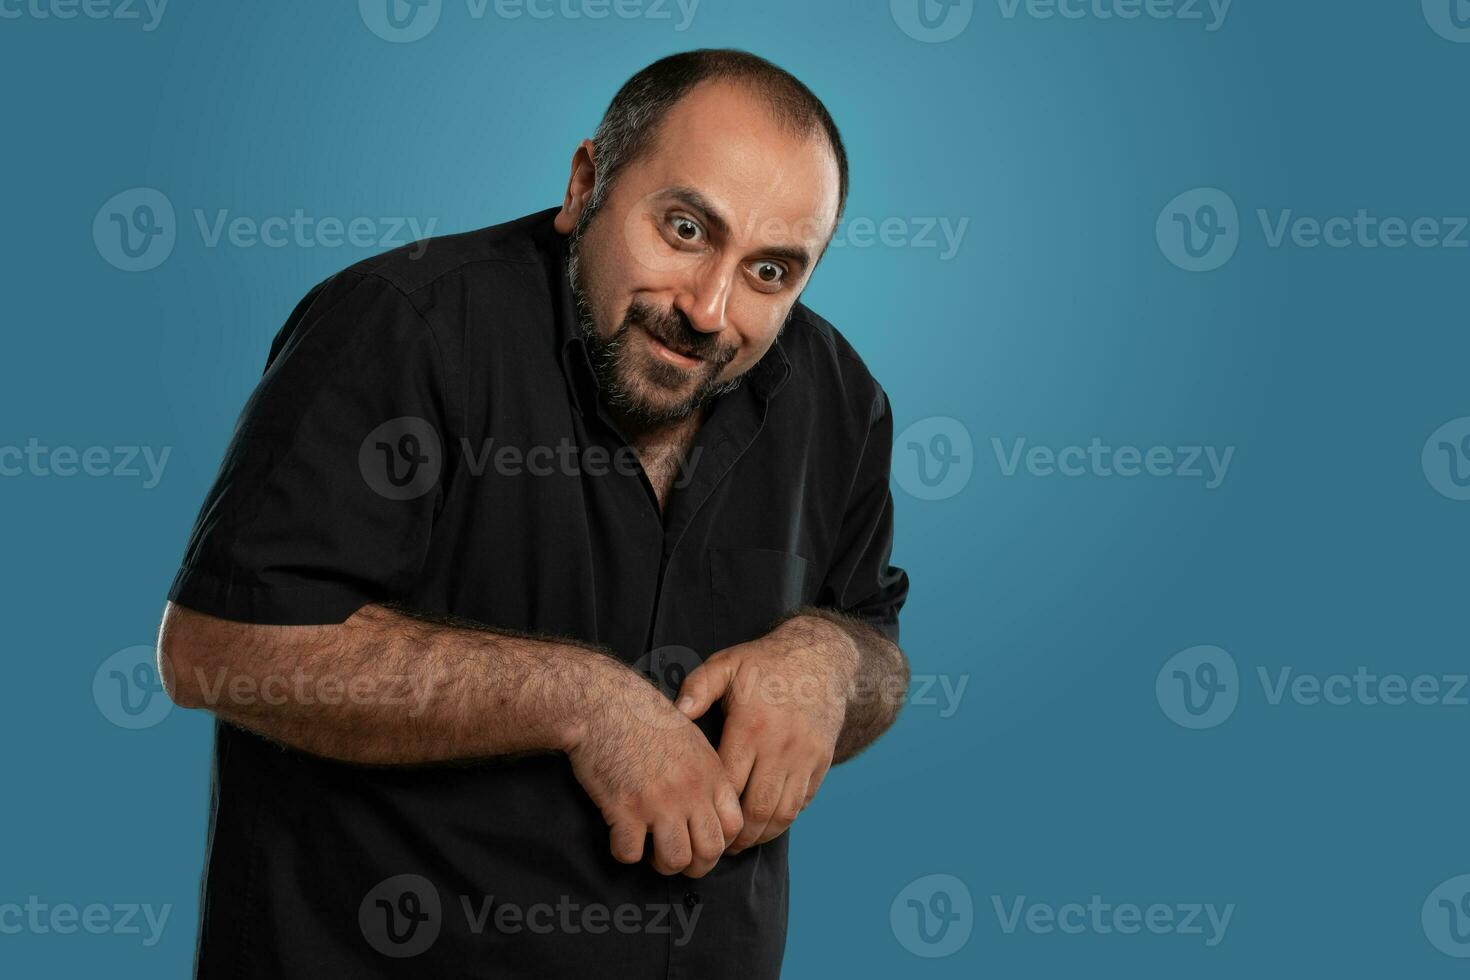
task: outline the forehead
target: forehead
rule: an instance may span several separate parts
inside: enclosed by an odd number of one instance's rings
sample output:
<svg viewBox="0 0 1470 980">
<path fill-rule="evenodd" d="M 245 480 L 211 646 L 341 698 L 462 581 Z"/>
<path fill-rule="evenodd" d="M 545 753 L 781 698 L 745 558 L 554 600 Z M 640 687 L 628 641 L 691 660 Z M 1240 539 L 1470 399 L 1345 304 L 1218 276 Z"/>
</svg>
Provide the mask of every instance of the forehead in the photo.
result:
<svg viewBox="0 0 1470 980">
<path fill-rule="evenodd" d="M 835 158 L 820 130 L 804 135 L 795 134 L 773 116 L 755 93 L 727 83 L 701 83 L 671 109 L 660 128 L 656 147 L 633 167 L 640 172 L 641 193 L 648 194 L 669 186 L 688 186 L 698 191 L 733 222 L 732 232 L 738 239 L 762 240 L 778 238 L 783 242 L 810 237 L 813 230 L 824 240 L 835 223 L 839 179 Z"/>
</svg>

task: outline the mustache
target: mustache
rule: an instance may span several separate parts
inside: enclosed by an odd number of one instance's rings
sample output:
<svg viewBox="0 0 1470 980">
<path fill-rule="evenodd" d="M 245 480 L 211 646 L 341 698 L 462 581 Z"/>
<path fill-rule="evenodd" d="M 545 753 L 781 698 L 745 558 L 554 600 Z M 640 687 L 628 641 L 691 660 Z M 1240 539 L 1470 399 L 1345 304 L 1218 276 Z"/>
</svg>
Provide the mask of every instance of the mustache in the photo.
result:
<svg viewBox="0 0 1470 980">
<path fill-rule="evenodd" d="M 678 353 L 723 366 L 736 354 L 735 348 L 722 346 L 715 335 L 696 330 L 685 315 L 676 308 L 662 310 L 640 301 L 634 301 L 629 307 L 626 320 L 642 327 L 661 343 Z"/>
</svg>

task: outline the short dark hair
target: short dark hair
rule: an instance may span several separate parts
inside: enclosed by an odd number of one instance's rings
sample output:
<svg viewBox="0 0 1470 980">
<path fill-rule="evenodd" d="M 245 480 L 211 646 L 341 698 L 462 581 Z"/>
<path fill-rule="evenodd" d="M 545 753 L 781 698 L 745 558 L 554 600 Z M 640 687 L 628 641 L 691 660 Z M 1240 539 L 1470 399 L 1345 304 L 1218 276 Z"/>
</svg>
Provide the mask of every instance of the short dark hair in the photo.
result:
<svg viewBox="0 0 1470 980">
<path fill-rule="evenodd" d="M 839 175 L 838 220 L 842 214 L 848 190 L 848 163 L 840 132 L 823 103 L 795 76 L 757 55 L 737 49 L 698 49 L 666 56 L 635 73 L 615 94 L 592 138 L 595 154 L 595 184 L 584 216 L 586 220 L 602 204 L 621 170 L 655 148 L 659 128 L 672 107 L 700 82 L 727 81 L 742 85 L 759 97 L 778 122 L 800 136 L 822 133 L 835 157 Z"/>
</svg>

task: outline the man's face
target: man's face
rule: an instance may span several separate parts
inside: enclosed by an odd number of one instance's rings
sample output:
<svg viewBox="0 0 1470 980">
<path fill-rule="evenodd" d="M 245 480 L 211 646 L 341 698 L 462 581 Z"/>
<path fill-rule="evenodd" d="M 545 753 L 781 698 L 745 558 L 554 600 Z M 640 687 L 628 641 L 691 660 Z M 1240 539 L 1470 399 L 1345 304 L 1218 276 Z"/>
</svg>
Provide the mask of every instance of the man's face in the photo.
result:
<svg viewBox="0 0 1470 980">
<path fill-rule="evenodd" d="M 572 241 L 572 284 L 606 396 L 615 407 L 647 425 L 683 420 L 704 401 L 731 387 L 773 344 L 835 226 L 839 178 L 835 160 L 822 135 L 796 136 L 782 128 L 753 95 L 726 83 L 703 83 L 694 89 L 665 116 L 654 150 L 621 170 L 607 198 L 588 220 L 579 220 Z"/>
</svg>

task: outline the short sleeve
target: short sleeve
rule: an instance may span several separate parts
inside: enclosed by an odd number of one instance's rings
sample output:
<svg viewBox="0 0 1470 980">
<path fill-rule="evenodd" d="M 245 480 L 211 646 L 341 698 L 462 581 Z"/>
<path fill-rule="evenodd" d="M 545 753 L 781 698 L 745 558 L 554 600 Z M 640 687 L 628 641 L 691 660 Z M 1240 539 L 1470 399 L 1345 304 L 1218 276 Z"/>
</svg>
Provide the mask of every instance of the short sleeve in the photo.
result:
<svg viewBox="0 0 1470 980">
<path fill-rule="evenodd" d="M 835 552 L 818 594 L 817 605 L 838 610 L 874 626 L 897 644 L 899 635 L 898 616 L 908 594 L 908 576 L 903 569 L 890 564 L 894 523 L 894 506 L 889 483 L 892 436 L 892 419 L 887 398 L 880 388 L 856 475 L 846 506 Z"/>
<path fill-rule="evenodd" d="M 444 446 L 449 443 L 450 400 L 446 397 L 444 363 L 432 329 L 402 292 L 383 278 L 346 271 L 317 286 L 301 301 L 274 341 L 266 370 L 242 413 L 218 473 L 194 525 L 183 562 L 169 592 L 170 600 L 196 611 L 240 622 L 289 625 L 340 623 L 364 604 L 406 595 L 420 574 L 443 490 Z"/>
</svg>

